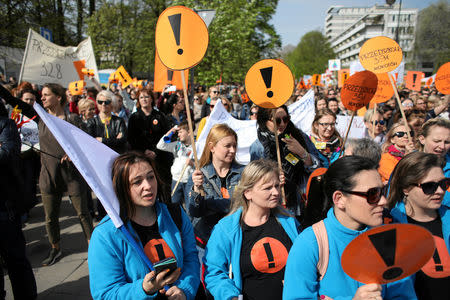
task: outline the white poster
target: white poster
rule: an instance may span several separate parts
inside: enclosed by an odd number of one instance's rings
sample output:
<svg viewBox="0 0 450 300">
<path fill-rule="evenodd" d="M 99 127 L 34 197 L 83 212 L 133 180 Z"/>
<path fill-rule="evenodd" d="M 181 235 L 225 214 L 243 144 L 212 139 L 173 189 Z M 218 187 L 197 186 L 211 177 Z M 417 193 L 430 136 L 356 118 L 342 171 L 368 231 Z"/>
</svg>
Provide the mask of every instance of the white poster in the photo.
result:
<svg viewBox="0 0 450 300">
<path fill-rule="evenodd" d="M 69 82 L 80 80 L 81 72 L 82 68 L 94 69 L 97 81 L 99 80 L 94 53 L 90 37 L 83 41 L 76 47 L 62 47 L 48 41 L 38 33 L 30 29 L 21 68 L 20 81 L 26 81 L 42 85 L 46 83 L 56 83 L 60 84 L 64 87 L 68 87 Z M 92 85 L 91 81 L 85 78 L 87 85 Z"/>
<path fill-rule="evenodd" d="M 337 71 L 341 69 L 341 64 L 340 59 L 332 59 L 328 60 L 328 65 L 329 63 L 328 69 L 331 71 Z"/>
<path fill-rule="evenodd" d="M 212 126 L 216 124 L 225 123 L 237 133 L 238 137 L 238 147 L 236 155 L 236 160 L 240 163 L 245 165 L 250 162 L 250 146 L 257 138 L 256 120 L 240 120 L 236 119 L 229 114 L 223 106 L 220 100 L 215 106 L 204 126 L 196 144 L 198 158 L 201 157 L 207 136 Z M 288 106 L 288 110 L 291 117 L 291 121 L 299 128 L 308 134 L 310 133 L 311 125 L 315 115 L 314 106 L 314 94 L 313 90 L 309 90 L 300 100 Z"/>
<path fill-rule="evenodd" d="M 364 137 L 365 126 L 364 124 L 363 117 L 361 117 L 355 116 L 352 123 L 348 138 L 352 138 L 359 139 Z M 343 116 L 339 115 L 337 116 L 336 125 L 336 130 L 338 131 L 342 138 L 344 138 L 351 118 L 351 116 Z"/>
<path fill-rule="evenodd" d="M 396 81 L 397 85 L 399 85 L 403 83 L 404 79 L 405 63 L 401 62 L 399 66 L 394 70 L 390 72 L 389 73 L 393 76 Z M 364 71 L 365 69 L 361 64 L 359 61 L 355 61 L 350 64 L 350 76 L 357 72 Z"/>
</svg>

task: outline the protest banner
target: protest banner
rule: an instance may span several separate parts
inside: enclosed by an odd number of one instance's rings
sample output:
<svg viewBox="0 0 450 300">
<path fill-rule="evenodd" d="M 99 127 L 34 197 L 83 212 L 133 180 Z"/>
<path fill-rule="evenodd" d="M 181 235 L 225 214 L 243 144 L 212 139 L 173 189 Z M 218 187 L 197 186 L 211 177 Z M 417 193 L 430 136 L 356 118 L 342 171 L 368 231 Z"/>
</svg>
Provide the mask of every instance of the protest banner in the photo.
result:
<svg viewBox="0 0 450 300">
<path fill-rule="evenodd" d="M 321 83 L 321 76 L 322 78 L 321 74 L 313 74 L 312 77 L 312 85 L 319 86 L 323 85 Z"/>
<path fill-rule="evenodd" d="M 424 83 L 426 87 L 430 88 L 433 83 L 435 82 L 435 78 L 436 74 L 433 75 L 422 79 L 422 83 Z"/>
<path fill-rule="evenodd" d="M 436 74 L 435 81 L 435 85 L 439 92 L 440 92 L 447 95 L 450 94 L 450 62 L 446 63 L 440 67 Z"/>
<path fill-rule="evenodd" d="M 373 228 L 356 237 L 345 249 L 341 258 L 342 267 L 346 274 L 358 281 L 365 284 L 373 283 L 382 284 L 396 281 L 409 276 L 420 270 L 432 257 L 436 248 L 432 234 L 427 230 L 421 226 L 410 224 L 390 224 Z"/>
<path fill-rule="evenodd" d="M 328 60 L 328 69 L 331 71 L 339 71 L 341 68 L 341 63 L 340 59 L 332 59 Z"/>
<path fill-rule="evenodd" d="M 311 127 L 315 116 L 315 109 L 314 92 L 311 88 L 301 99 L 295 102 L 288 106 L 288 110 L 290 117 L 291 115 L 291 120 L 295 126 L 299 128 L 304 132 L 309 135 L 311 131 Z"/>
<path fill-rule="evenodd" d="M 350 127 L 349 133 L 348 134 L 348 138 L 352 138 L 357 139 L 363 138 L 365 135 L 366 126 L 364 125 L 364 121 L 363 117 L 355 116 L 351 123 L 351 116 L 344 116 L 338 115 L 336 121 L 336 130 L 338 131 L 341 136 L 345 136 L 346 132 L 346 130 Z"/>
<path fill-rule="evenodd" d="M 377 90 L 370 103 L 372 104 L 377 103 L 383 103 L 390 99 L 394 94 L 394 91 L 391 84 L 387 73 L 378 73 L 380 74 L 376 74 L 378 81 Z"/>
<path fill-rule="evenodd" d="M 342 69 L 338 71 L 338 87 L 341 89 L 345 81 L 350 75 L 350 69 Z"/>
<path fill-rule="evenodd" d="M 343 153 L 344 146 L 348 137 L 352 122 L 356 114 L 357 110 L 367 105 L 373 97 L 376 92 L 377 88 L 378 80 L 376 75 L 370 71 L 362 71 L 356 73 L 348 78 L 345 82 L 341 91 L 341 99 L 343 104 L 348 110 L 352 111 L 350 122 L 343 141 L 341 145 L 341 150 L 339 156 Z"/>
<path fill-rule="evenodd" d="M 405 83 L 406 88 L 407 88 L 414 91 L 420 91 L 421 89 L 421 81 L 424 77 L 425 74 L 423 72 L 417 71 L 409 71 L 407 72 L 406 81 L 406 85 Z"/>
<path fill-rule="evenodd" d="M 165 86 L 168 84 L 175 86 L 178 91 L 183 89 L 181 78 L 181 73 L 168 69 L 161 61 L 156 51 L 155 58 L 154 83 L 154 91 L 158 92 L 162 92 Z M 184 71 L 187 82 L 189 78 L 189 70 Z"/>
<path fill-rule="evenodd" d="M 261 107 L 268 108 L 276 108 L 284 104 L 290 97 L 294 88 L 294 78 L 288 66 L 279 60 L 271 59 L 264 59 L 254 64 L 248 71 L 245 78 L 246 91 L 253 103 Z"/>
<path fill-rule="evenodd" d="M 84 74 L 82 74 L 82 69 L 85 68 L 93 69 L 95 73 L 94 77 L 98 80 L 97 67 L 90 37 L 83 41 L 76 47 L 63 47 L 52 43 L 30 28 L 29 32 L 19 78 L 19 82 L 26 81 L 33 83 L 42 85 L 46 83 L 58 83 L 64 87 L 68 86 L 70 82 L 84 79 Z M 94 86 L 91 82 L 87 81 L 88 86 Z"/>
<path fill-rule="evenodd" d="M 389 73 L 394 77 L 397 84 L 401 84 L 403 83 L 405 63 L 402 61 L 397 68 L 390 72 Z M 363 71 L 366 70 L 361 64 L 359 61 L 356 61 L 350 64 L 350 76 L 357 72 Z"/>
<path fill-rule="evenodd" d="M 197 65 L 203 58 L 206 52 L 209 41 L 209 36 L 207 26 L 201 17 L 191 9 L 183 6 L 173 6 L 164 10 L 159 17 L 156 25 L 155 40 L 156 50 L 162 63 L 170 70 L 179 70 L 181 75 L 185 104 L 186 108 L 190 107 L 187 92 L 186 80 L 184 71 Z M 197 156 L 192 121 L 192 117 L 188 108 L 187 115 L 190 137 L 194 155 L 196 170 L 200 169 Z"/>
</svg>

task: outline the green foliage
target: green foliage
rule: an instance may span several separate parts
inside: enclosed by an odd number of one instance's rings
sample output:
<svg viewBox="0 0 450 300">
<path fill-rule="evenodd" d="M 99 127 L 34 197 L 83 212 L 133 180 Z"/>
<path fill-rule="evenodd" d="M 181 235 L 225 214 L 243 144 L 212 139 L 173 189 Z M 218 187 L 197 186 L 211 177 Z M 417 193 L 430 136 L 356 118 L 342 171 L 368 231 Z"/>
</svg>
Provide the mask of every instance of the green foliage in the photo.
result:
<svg viewBox="0 0 450 300">
<path fill-rule="evenodd" d="M 319 74 L 324 73 L 328 65 L 328 59 L 335 59 L 335 54 L 329 44 L 325 36 L 320 31 L 310 31 L 303 36 L 295 49 L 286 55 L 285 60 L 296 78 L 306 74 Z"/>
<path fill-rule="evenodd" d="M 446 1 L 441 1 L 420 11 L 416 32 L 415 47 L 415 53 L 422 61 L 433 62 L 434 64 L 434 72 L 436 72 L 439 67 L 450 60 L 450 16 L 450 4 Z"/>
<path fill-rule="evenodd" d="M 216 13 L 215 17 L 208 29 L 209 33 L 209 43 L 207 52 L 203 60 L 195 69 L 197 82 L 202 84 L 211 85 L 222 75 L 223 82 L 243 82 L 248 69 L 260 59 L 268 57 L 276 57 L 276 52 L 281 46 L 280 38 L 273 27 L 269 22 L 276 9 L 278 0 L 223 0 L 219 1 L 201 0 L 190 0 L 186 1 L 174 1 L 174 4 L 183 5 L 195 9 L 214 9 Z"/>
<path fill-rule="evenodd" d="M 99 68 L 116 68 L 122 64 L 131 73 L 149 74 L 154 68 L 154 57 L 155 51 L 154 40 L 154 36 L 157 18 L 162 11 L 166 8 L 166 4 L 164 0 L 154 1 L 145 1 L 132 0 L 124 2 L 103 1 L 98 10 L 87 20 L 88 28 L 88 35 L 91 36 Z"/>
</svg>

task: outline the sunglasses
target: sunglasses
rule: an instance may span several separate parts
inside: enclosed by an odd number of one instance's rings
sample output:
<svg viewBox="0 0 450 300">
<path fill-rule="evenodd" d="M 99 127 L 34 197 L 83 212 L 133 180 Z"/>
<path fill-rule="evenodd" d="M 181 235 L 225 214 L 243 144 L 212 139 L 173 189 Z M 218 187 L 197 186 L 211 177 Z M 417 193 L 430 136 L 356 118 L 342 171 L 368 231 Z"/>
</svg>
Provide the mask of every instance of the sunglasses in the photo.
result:
<svg viewBox="0 0 450 300">
<path fill-rule="evenodd" d="M 212 91 L 212 93 L 216 94 L 220 93 L 217 91 Z"/>
<path fill-rule="evenodd" d="M 366 198 L 367 203 L 372 205 L 377 204 L 380 200 L 382 196 L 383 188 L 381 187 L 373 187 L 375 188 L 371 188 L 366 192 L 360 192 L 356 191 L 340 190 L 343 192 L 348 194 L 357 195 Z"/>
<path fill-rule="evenodd" d="M 438 187 L 442 187 L 441 188 L 444 192 L 449 188 L 450 184 L 450 178 L 447 178 L 443 179 L 438 182 L 428 182 L 420 184 L 411 184 L 413 185 L 421 188 L 425 195 L 431 195 L 435 193 Z"/>
<path fill-rule="evenodd" d="M 283 120 L 283 124 L 284 122 L 285 124 L 289 122 L 290 118 L 289 116 L 285 116 L 281 118 L 278 118 L 280 117 L 275 118 L 275 121 L 277 125 L 280 125 Z"/>
<path fill-rule="evenodd" d="M 385 123 L 385 121 L 383 120 L 378 120 L 380 121 L 376 120 L 375 119 L 374 124 L 375 126 L 379 124 L 382 125 L 386 124 Z"/>
<path fill-rule="evenodd" d="M 400 131 L 393 134 L 395 135 L 392 136 L 396 136 L 400 138 L 405 137 L 403 136 L 407 135 L 407 132 Z M 410 131 L 411 138 L 412 137 L 414 137 L 414 131 Z"/>
<path fill-rule="evenodd" d="M 109 100 L 103 101 L 99 100 L 96 102 L 100 105 L 104 105 L 102 104 L 107 105 L 111 104 L 111 100 Z"/>
<path fill-rule="evenodd" d="M 257 115 L 257 112 L 250 112 L 250 116 L 255 115 Z"/>
</svg>

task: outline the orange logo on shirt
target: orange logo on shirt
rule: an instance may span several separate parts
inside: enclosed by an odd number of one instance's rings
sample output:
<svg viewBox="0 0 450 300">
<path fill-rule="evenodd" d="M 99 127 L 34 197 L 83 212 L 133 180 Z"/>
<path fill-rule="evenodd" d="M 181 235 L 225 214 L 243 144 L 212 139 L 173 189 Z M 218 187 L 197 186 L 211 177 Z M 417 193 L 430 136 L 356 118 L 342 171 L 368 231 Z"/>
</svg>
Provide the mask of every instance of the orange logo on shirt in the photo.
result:
<svg viewBox="0 0 450 300">
<path fill-rule="evenodd" d="M 253 247 L 250 254 L 251 260 L 253 265 L 255 269 L 262 273 L 275 273 L 281 270 L 285 266 L 288 256 L 288 252 L 285 246 L 278 240 L 274 238 L 269 237 L 265 237 L 256 242 Z"/>
<path fill-rule="evenodd" d="M 433 255 L 427 263 L 422 267 L 422 271 L 428 276 L 434 278 L 445 278 L 450 276 L 450 256 L 444 240 L 441 238 L 433 235 L 434 241 L 435 241 L 436 249 Z"/>
<path fill-rule="evenodd" d="M 223 187 L 221 187 L 222 198 L 223 197 L 225 199 L 229 199 L 230 197 L 230 196 L 227 189 Z"/>
<path fill-rule="evenodd" d="M 175 257 L 173 253 L 170 248 L 164 240 L 165 239 L 152 239 L 145 245 L 144 250 L 145 253 L 152 263 L 154 263 L 162 260 L 169 257 Z"/>
</svg>

